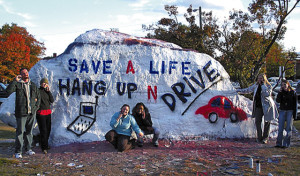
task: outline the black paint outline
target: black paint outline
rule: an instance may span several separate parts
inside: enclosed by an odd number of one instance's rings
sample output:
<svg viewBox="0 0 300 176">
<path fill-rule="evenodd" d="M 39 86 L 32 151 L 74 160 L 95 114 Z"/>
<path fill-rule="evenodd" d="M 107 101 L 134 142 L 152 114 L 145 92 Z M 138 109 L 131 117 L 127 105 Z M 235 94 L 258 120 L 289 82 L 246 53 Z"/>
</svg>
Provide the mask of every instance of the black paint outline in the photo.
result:
<svg viewBox="0 0 300 176">
<path fill-rule="evenodd" d="M 96 100 L 95 103 L 91 102 L 80 102 L 79 116 L 76 117 L 74 121 L 70 124 L 69 125 L 67 128 L 68 131 L 70 131 L 79 137 L 80 136 L 87 132 L 93 125 L 95 123 L 97 115 L 96 117 L 96 108 L 98 105 L 98 96 L 95 96 Z M 82 118 L 82 116 L 92 120 L 92 123 L 90 124 L 89 125 L 85 130 L 80 132 L 80 133 L 75 132 L 72 128 L 73 126 L 77 121 L 81 116 Z M 94 118 L 87 116 L 83 114 L 81 114 L 82 110 L 81 107 L 82 109 L 82 104 L 84 104 L 85 103 L 89 103 L 93 105 L 95 105 L 94 114 Z"/>
<path fill-rule="evenodd" d="M 197 99 L 210 88 L 219 82 L 223 80 L 223 77 L 219 77 L 221 78 L 217 81 L 213 83 L 208 87 L 206 88 L 196 96 L 194 100 L 190 103 L 181 115 L 183 116 L 185 113 L 191 106 L 196 100 Z"/>
</svg>

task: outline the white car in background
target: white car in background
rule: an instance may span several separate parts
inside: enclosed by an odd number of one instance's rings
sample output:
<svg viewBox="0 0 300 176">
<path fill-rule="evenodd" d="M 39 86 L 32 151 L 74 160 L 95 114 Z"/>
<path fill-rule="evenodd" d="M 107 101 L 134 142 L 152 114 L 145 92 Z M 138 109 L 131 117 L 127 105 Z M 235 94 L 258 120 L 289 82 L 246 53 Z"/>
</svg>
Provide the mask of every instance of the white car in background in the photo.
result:
<svg viewBox="0 0 300 176">
<path fill-rule="evenodd" d="M 239 83 L 237 82 L 231 82 L 232 86 L 236 89 L 240 89 L 241 88 Z"/>
<path fill-rule="evenodd" d="M 269 79 L 268 77 L 268 82 L 270 82 L 272 84 L 276 84 L 278 82 L 279 78 L 280 77 L 270 77 Z"/>
</svg>

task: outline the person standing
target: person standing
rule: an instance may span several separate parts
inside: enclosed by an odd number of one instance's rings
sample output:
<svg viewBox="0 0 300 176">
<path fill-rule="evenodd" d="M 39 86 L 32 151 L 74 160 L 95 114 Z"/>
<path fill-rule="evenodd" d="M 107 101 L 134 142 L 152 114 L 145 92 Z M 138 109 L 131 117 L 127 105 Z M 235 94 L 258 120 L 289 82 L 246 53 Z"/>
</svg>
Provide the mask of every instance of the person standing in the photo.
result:
<svg viewBox="0 0 300 176">
<path fill-rule="evenodd" d="M 130 150 L 130 149 L 134 148 L 134 140 L 130 140 L 132 129 L 141 137 L 144 135 L 143 133 L 137 124 L 133 116 L 129 114 L 130 110 L 130 106 L 126 104 L 125 104 L 121 107 L 121 111 L 115 113 L 112 117 L 110 122 L 110 126 L 113 128 L 105 135 L 105 139 L 109 142 L 117 149 L 121 152 Z"/>
<path fill-rule="evenodd" d="M 265 74 L 259 74 L 255 83 L 249 87 L 244 89 L 237 89 L 237 92 L 243 94 L 248 94 L 253 92 L 253 106 L 252 117 L 254 117 L 257 131 L 257 142 L 259 142 L 265 144 L 267 143 L 269 137 L 270 127 L 270 122 L 278 117 L 278 111 L 274 101 L 271 95 L 272 93 L 272 87 L 268 81 Z M 262 131 L 262 122 L 264 118 L 264 127 Z"/>
<path fill-rule="evenodd" d="M 40 134 L 40 138 L 41 148 L 44 153 L 47 154 L 47 151 L 49 148 L 48 142 L 51 130 L 51 110 L 50 106 L 54 101 L 53 97 L 50 91 L 48 80 L 46 78 L 42 78 L 40 82 L 40 86 L 39 90 L 41 98 L 40 106 L 37 112 L 37 121 L 39 128 Z"/>
<path fill-rule="evenodd" d="M 277 96 L 276 100 L 280 105 L 279 110 L 280 108 L 279 115 L 278 134 L 275 148 L 276 147 L 282 148 L 286 148 L 290 147 L 290 140 L 292 135 L 293 117 L 293 116 L 296 117 L 297 113 L 297 97 L 295 92 L 292 88 L 290 84 L 287 80 L 282 80 L 280 90 Z M 286 135 L 283 139 L 283 132 L 285 123 L 286 121 L 286 125 L 285 132 L 286 130 Z"/>
<path fill-rule="evenodd" d="M 153 124 L 151 118 L 151 116 L 147 107 L 141 102 L 139 103 L 137 103 L 135 107 L 133 109 L 133 115 L 137 123 L 145 135 L 150 134 L 154 134 L 152 142 L 155 147 L 158 147 L 159 143 L 158 142 L 159 135 L 160 133 L 158 129 L 152 126 Z M 143 146 L 143 138 L 138 136 L 138 146 L 141 147 Z"/>
<path fill-rule="evenodd" d="M 32 132 L 36 116 L 36 112 L 39 107 L 40 103 L 40 95 L 37 87 L 34 83 L 30 81 L 28 70 L 24 68 L 22 68 L 19 75 L 12 81 L 6 89 L 6 91 L 9 95 L 14 92 L 16 92 L 15 109 L 15 114 L 17 126 L 16 129 L 15 152 L 15 158 L 22 158 L 22 150 L 24 145 L 26 154 L 30 155 L 34 155 L 36 153 L 32 149 L 32 143 L 33 137 Z"/>
</svg>

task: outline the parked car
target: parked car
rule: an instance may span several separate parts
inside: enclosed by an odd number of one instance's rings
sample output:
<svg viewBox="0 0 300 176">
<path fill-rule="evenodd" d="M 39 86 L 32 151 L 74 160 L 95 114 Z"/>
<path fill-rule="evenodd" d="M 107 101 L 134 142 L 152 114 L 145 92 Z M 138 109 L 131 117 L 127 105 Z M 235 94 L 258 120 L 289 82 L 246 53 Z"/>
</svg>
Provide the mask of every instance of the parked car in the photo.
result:
<svg viewBox="0 0 300 176">
<path fill-rule="evenodd" d="M 298 82 L 293 82 L 291 85 L 295 90 L 298 84 Z"/>
<path fill-rule="evenodd" d="M 246 114 L 242 109 L 235 106 L 233 104 L 227 97 L 223 96 L 216 96 L 212 98 L 211 98 L 207 105 L 201 107 L 196 110 L 195 114 L 201 114 L 212 123 L 216 123 L 217 122 L 219 117 L 222 118 L 230 118 L 231 122 L 235 123 L 236 122 L 248 119 Z"/>
<path fill-rule="evenodd" d="M 269 79 L 268 77 L 268 82 L 272 83 L 270 84 L 275 83 L 276 84 L 278 82 L 279 78 L 280 77 L 270 77 Z"/>
<path fill-rule="evenodd" d="M 296 86 L 295 90 L 297 95 L 298 104 L 297 117 L 295 120 L 300 120 L 300 81 L 297 82 L 295 88 Z"/>
<path fill-rule="evenodd" d="M 5 85 L 2 83 L 0 83 L 0 106 L 4 100 L 5 102 L 5 100 L 8 96 L 8 95 L 5 90 L 6 90 L 6 85 Z"/>
<path fill-rule="evenodd" d="M 235 89 L 240 89 L 241 88 L 239 83 L 237 82 L 231 82 L 231 83 Z"/>
</svg>

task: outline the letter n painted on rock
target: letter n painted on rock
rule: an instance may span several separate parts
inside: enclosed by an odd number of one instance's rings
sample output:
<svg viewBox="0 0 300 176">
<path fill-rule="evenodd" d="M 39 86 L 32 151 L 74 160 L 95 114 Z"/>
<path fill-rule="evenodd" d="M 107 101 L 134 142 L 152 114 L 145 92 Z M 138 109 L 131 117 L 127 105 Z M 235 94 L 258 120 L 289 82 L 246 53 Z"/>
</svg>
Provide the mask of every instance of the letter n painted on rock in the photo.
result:
<svg viewBox="0 0 300 176">
<path fill-rule="evenodd" d="M 135 69 L 134 71 L 133 65 L 131 60 L 129 60 L 128 63 L 126 73 L 127 74 L 130 72 L 132 72 L 132 74 L 135 74 Z"/>
<path fill-rule="evenodd" d="M 150 100 L 150 93 L 151 93 L 155 101 L 156 99 L 157 101 L 157 86 L 154 86 L 154 92 L 151 86 L 148 86 L 148 100 Z"/>
</svg>

